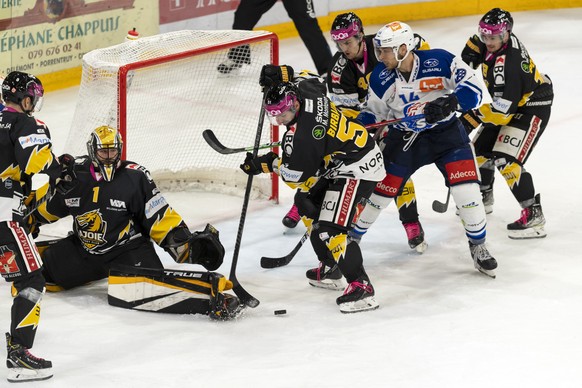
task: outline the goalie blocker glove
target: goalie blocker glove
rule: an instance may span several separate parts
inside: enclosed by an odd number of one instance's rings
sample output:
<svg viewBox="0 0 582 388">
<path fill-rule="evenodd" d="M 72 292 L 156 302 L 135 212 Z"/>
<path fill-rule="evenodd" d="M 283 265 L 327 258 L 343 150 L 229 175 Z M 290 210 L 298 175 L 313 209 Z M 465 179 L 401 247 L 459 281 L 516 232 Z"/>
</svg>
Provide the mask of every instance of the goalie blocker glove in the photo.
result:
<svg viewBox="0 0 582 388">
<path fill-rule="evenodd" d="M 185 225 L 174 228 L 168 235 L 161 246 L 172 255 L 175 261 L 179 263 L 200 264 L 209 271 L 213 271 L 219 268 L 223 262 L 225 251 L 224 247 L 219 239 L 219 232 L 212 225 L 207 224 L 204 230 L 191 233 Z"/>
<path fill-rule="evenodd" d="M 259 79 L 259 85 L 266 89 L 283 82 L 290 82 L 293 80 L 294 72 L 293 68 L 291 66 L 285 65 L 278 66 L 276 65 L 267 64 L 262 67 Z"/>
<path fill-rule="evenodd" d="M 261 173 L 269 173 L 274 171 L 273 163 L 278 159 L 278 155 L 273 152 L 269 152 L 269 153 L 259 156 L 253 158 L 252 153 L 247 153 L 243 164 L 240 165 L 241 170 L 248 175 L 257 175 Z"/>
</svg>

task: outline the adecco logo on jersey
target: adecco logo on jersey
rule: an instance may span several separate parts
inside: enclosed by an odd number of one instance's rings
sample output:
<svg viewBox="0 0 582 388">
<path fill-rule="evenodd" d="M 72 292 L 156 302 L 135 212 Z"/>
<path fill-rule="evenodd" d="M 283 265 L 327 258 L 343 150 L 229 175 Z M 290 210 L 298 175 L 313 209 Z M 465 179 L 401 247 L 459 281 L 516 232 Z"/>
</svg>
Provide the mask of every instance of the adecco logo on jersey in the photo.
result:
<svg viewBox="0 0 582 388">
<path fill-rule="evenodd" d="M 399 177 L 389 174 L 388 173 L 383 180 L 377 184 L 375 191 L 380 193 L 382 195 L 389 197 L 395 197 L 397 193 L 399 188 L 402 184 L 403 178 Z"/>
<path fill-rule="evenodd" d="M 457 183 L 473 181 L 477 180 L 477 173 L 474 162 L 471 158 L 471 160 L 462 160 L 449 163 L 446 164 L 445 167 L 449 184 L 457 184 Z"/>
</svg>

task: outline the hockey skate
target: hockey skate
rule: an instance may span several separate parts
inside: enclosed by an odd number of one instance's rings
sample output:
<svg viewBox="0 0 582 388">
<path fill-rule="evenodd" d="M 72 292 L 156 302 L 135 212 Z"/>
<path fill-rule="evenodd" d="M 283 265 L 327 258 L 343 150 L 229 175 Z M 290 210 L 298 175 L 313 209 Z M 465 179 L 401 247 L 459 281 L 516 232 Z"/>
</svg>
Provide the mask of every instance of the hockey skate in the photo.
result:
<svg viewBox="0 0 582 388">
<path fill-rule="evenodd" d="M 545 218 L 542 211 L 539 193 L 535 197 L 535 202 L 530 206 L 523 209 L 521 213 L 521 217 L 513 223 L 507 225 L 509 239 L 524 239 L 543 238 L 547 236 L 545 229 Z"/>
<path fill-rule="evenodd" d="M 424 238 L 424 232 L 422 226 L 419 221 L 415 221 L 417 222 L 403 223 L 404 228 L 406 232 L 410 248 L 421 254 L 427 249 L 428 245 Z"/>
<path fill-rule="evenodd" d="M 7 349 L 7 362 L 6 362 L 8 370 L 7 380 L 10 382 L 21 382 L 43 380 L 49 379 L 53 376 L 52 369 L 52 365 L 51 361 L 45 360 L 34 356 L 25 348 L 19 344 L 14 343 L 9 333 L 6 333 Z"/>
<path fill-rule="evenodd" d="M 235 47 L 229 50 L 227 56 L 227 60 L 222 63 L 218 65 L 217 70 L 222 74 L 229 74 L 233 71 L 241 68 L 243 64 L 247 64 L 247 65 L 251 63 L 250 50 L 250 45 L 243 45 L 241 46 Z"/>
<path fill-rule="evenodd" d="M 379 305 L 374 297 L 375 293 L 373 287 L 366 276 L 362 276 L 355 281 L 350 283 L 345 290 L 342 296 L 338 297 L 336 301 L 342 313 L 353 313 L 377 309 Z"/>
<path fill-rule="evenodd" d="M 301 216 L 299 215 L 298 210 L 296 205 L 293 205 L 291 208 L 282 220 L 283 225 L 288 228 L 295 228 L 300 220 L 301 220 Z"/>
<path fill-rule="evenodd" d="M 311 269 L 306 272 L 306 276 L 309 280 L 309 284 L 315 287 L 333 290 L 341 290 L 345 288 L 346 283 L 341 272 L 339 268 L 336 263 L 333 267 L 328 267 L 322 262 L 320 262 L 318 267 Z"/>
<path fill-rule="evenodd" d="M 497 268 L 497 263 L 495 259 L 491 255 L 487 249 L 484 243 L 476 245 L 470 242 L 469 243 L 471 255 L 473 259 L 475 268 L 480 272 L 492 278 L 496 277 L 494 270 Z"/>
</svg>

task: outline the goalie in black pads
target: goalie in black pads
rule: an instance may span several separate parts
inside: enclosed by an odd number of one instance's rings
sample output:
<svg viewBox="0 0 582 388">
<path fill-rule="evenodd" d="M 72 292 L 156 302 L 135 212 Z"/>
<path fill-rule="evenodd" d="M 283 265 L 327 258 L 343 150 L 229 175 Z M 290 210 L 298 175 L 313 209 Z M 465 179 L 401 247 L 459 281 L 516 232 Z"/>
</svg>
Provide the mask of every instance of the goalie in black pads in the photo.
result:
<svg viewBox="0 0 582 388">
<path fill-rule="evenodd" d="M 285 125 L 288 129 L 283 136 L 282 147 L 283 153 L 281 159 L 273 152 L 253 158 L 250 152 L 241 167 L 246 174 L 254 174 L 276 172 L 291 188 L 299 190 L 295 200 L 300 214 L 312 220 L 311 242 L 320 262 L 319 267 L 306 272 L 309 282 L 314 286 L 334 289 L 343 274 L 349 283 L 343 294 L 336 299 L 341 312 L 348 313 L 369 310 L 377 308 L 374 289 L 364 269 L 362 254 L 358 244 L 348 240 L 347 232 L 373 188 L 385 175 L 381 151 L 363 126 L 343 115 L 325 95 L 325 85 L 317 78 L 306 79 L 297 83 L 280 82 L 280 71 L 272 71 L 273 65 L 266 65 L 261 73 L 260 85 L 270 87 L 266 94 L 265 109 L 270 119 L 278 125 Z"/>
<path fill-rule="evenodd" d="M 237 298 L 222 293 L 232 287 L 231 283 L 218 273 L 181 270 L 165 270 L 151 240 L 163 248 L 179 263 L 199 264 L 212 272 L 221 266 L 225 252 L 215 228 L 208 224 L 204 231 L 191 233 L 182 218 L 168 203 L 152 179 L 147 169 L 133 162 L 121 160 L 122 140 L 117 130 L 106 125 L 93 130 L 88 144 L 88 156 L 77 157 L 74 169 L 78 184 L 65 195 L 58 193 L 37 208 L 31 215 L 37 224 L 50 223 L 68 215 L 73 216 L 73 233 L 63 239 L 39 245 L 45 265 L 43 273 L 55 291 L 72 288 L 109 276 L 109 303 L 116 306 L 148 311 L 209 314 L 211 318 L 227 319 L 235 316 L 241 311 Z M 35 193 L 40 203 L 44 194 L 42 188 Z"/>
</svg>

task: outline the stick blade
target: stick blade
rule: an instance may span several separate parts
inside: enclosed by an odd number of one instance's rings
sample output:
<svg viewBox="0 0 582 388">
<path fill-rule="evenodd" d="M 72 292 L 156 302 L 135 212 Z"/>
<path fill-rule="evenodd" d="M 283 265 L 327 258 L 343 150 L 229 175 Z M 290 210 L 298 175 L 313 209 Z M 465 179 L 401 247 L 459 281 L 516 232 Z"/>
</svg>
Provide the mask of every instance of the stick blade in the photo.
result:
<svg viewBox="0 0 582 388">
<path fill-rule="evenodd" d="M 256 308 L 260 303 L 260 301 L 254 297 L 243 288 L 237 280 L 233 285 L 233 291 L 238 298 L 239 298 L 241 302 L 247 306 L 252 308 Z"/>
<path fill-rule="evenodd" d="M 433 211 L 437 212 L 438 213 L 445 213 L 447 210 L 448 206 L 445 204 L 439 201 L 435 200 L 434 202 L 433 200 L 432 207 Z"/>
<path fill-rule="evenodd" d="M 289 255 L 287 255 L 287 256 L 275 258 L 267 257 L 261 257 L 260 264 L 262 268 L 271 269 L 285 266 L 290 263 L 290 262 L 293 257 Z"/>
<path fill-rule="evenodd" d="M 207 129 L 203 131 L 202 135 L 204 139 L 209 145 L 212 148 L 216 151 L 222 154 L 229 154 L 233 153 L 232 150 L 224 146 L 217 138 L 213 131 L 209 129 Z"/>
</svg>

